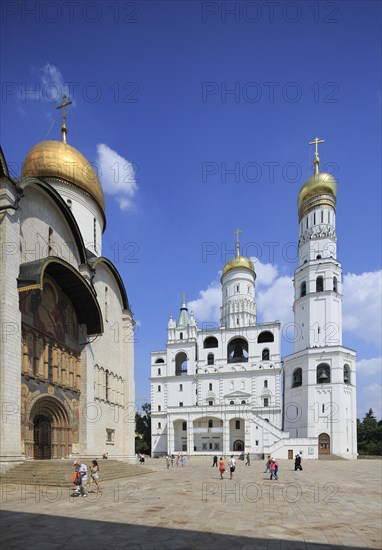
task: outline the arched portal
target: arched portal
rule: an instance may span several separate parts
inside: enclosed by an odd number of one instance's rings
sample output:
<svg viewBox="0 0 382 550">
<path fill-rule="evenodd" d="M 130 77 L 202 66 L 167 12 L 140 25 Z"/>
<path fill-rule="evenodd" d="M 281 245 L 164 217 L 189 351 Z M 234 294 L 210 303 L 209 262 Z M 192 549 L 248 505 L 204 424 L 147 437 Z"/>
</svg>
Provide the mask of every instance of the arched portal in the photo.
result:
<svg viewBox="0 0 382 550">
<path fill-rule="evenodd" d="M 50 459 L 67 458 L 72 452 L 73 437 L 73 429 L 70 428 L 68 412 L 62 402 L 53 396 L 44 395 L 36 400 L 31 409 L 29 419 L 29 428 L 25 443 L 25 454 L 27 458 L 33 458 L 37 460 Z"/>
<path fill-rule="evenodd" d="M 244 450 L 244 442 L 241 440 L 236 440 L 233 445 L 233 451 L 239 452 L 243 452 Z"/>
<path fill-rule="evenodd" d="M 325 433 L 321 433 L 319 436 L 318 440 L 319 444 L 319 454 L 330 454 L 330 437 L 329 435 Z"/>
<path fill-rule="evenodd" d="M 38 460 L 51 459 L 51 452 L 52 432 L 50 419 L 44 415 L 39 414 L 35 416 L 33 424 L 34 446 L 34 459 Z"/>
</svg>

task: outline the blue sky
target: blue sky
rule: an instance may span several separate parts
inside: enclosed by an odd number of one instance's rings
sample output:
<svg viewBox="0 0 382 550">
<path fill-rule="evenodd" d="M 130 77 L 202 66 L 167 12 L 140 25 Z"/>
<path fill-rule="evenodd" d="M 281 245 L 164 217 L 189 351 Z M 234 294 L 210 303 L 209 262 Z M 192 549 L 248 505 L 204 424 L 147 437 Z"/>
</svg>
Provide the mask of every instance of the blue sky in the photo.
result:
<svg viewBox="0 0 382 550">
<path fill-rule="evenodd" d="M 242 244 L 248 255 L 256 256 L 258 320 L 292 321 L 292 277 L 296 265 L 295 246 L 298 237 L 297 196 L 301 185 L 312 173 L 313 148 L 307 144 L 317 136 L 326 140 L 320 149 L 321 165 L 334 173 L 338 181 L 337 213 L 338 255 L 344 274 L 344 344 L 358 351 L 358 414 L 362 416 L 370 405 L 381 415 L 381 346 L 380 342 L 381 256 L 381 111 L 381 3 L 371 1 L 305 2 L 223 2 L 181 1 L 103 2 L 15 2 L 2 3 L 2 60 L 1 144 L 14 172 L 19 173 L 23 159 L 34 144 L 44 139 L 60 139 L 57 102 L 64 91 L 75 101 L 68 115 L 68 142 L 80 150 L 96 166 L 106 193 L 107 223 L 103 253 L 116 264 L 123 277 L 138 326 L 135 364 L 137 401 L 149 400 L 150 351 L 165 348 L 167 322 L 170 312 L 177 316 L 183 289 L 200 323 L 216 320 L 219 303 L 219 273 L 234 247 L 234 229 L 240 227 Z M 283 340 L 282 354 L 291 352 L 290 344 Z"/>
</svg>

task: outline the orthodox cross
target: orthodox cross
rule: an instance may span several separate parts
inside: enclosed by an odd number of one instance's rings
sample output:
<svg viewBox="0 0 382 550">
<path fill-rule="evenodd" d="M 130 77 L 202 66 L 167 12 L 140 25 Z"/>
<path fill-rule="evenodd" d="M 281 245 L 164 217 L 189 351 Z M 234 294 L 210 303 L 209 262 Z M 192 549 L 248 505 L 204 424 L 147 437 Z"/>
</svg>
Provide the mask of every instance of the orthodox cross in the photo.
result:
<svg viewBox="0 0 382 550">
<path fill-rule="evenodd" d="M 309 144 L 315 144 L 315 155 L 317 159 L 318 157 L 318 144 L 320 143 L 324 143 L 324 140 L 320 140 L 317 136 L 312 142 L 309 142 Z"/>
<path fill-rule="evenodd" d="M 66 135 L 68 131 L 66 125 L 67 112 L 66 109 L 67 106 L 73 103 L 72 101 L 66 101 L 67 97 L 68 96 L 64 95 L 62 97 L 63 103 L 55 108 L 58 109 L 63 109 L 62 120 L 62 124 L 61 128 L 62 134 L 62 139 L 63 143 L 66 143 Z"/>
<path fill-rule="evenodd" d="M 315 166 L 315 175 L 318 175 L 318 167 L 320 159 L 319 160 L 318 149 L 318 144 L 320 143 L 324 143 L 324 140 L 320 140 L 317 136 L 312 142 L 309 142 L 309 144 L 315 144 L 315 158 L 314 162 Z"/>
<path fill-rule="evenodd" d="M 235 235 L 236 233 L 236 256 L 238 257 L 240 254 L 240 248 L 239 235 L 242 231 L 238 229 L 237 228 L 234 232 Z"/>
</svg>

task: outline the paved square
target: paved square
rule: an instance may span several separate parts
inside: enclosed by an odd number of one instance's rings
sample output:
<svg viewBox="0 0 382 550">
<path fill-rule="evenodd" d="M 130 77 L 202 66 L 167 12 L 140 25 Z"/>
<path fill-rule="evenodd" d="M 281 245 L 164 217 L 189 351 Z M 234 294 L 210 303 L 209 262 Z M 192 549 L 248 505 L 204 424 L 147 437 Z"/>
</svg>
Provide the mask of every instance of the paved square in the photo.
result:
<svg viewBox="0 0 382 550">
<path fill-rule="evenodd" d="M 3 548 L 43 549 L 74 548 L 127 548 L 133 550 L 239 549 L 244 550 L 305 549 L 314 550 L 340 547 L 381 548 L 381 460 L 335 461 L 304 461 L 304 471 L 294 472 L 292 461 L 280 461 L 279 481 L 269 481 L 269 476 L 264 474 L 264 462 L 254 461 L 249 468 L 240 460 L 232 481 L 227 472 L 222 482 L 217 468 L 211 468 L 212 458 L 190 458 L 184 468 L 174 466 L 167 471 L 164 459 L 149 459 L 143 468 L 149 468 L 155 472 L 118 481 L 104 483 L 102 495 L 89 494 L 88 498 L 72 497 L 68 489 L 7 485 L 2 485 L 2 505 L 1 538 Z M 72 468 L 68 463 L 68 478 Z"/>
</svg>

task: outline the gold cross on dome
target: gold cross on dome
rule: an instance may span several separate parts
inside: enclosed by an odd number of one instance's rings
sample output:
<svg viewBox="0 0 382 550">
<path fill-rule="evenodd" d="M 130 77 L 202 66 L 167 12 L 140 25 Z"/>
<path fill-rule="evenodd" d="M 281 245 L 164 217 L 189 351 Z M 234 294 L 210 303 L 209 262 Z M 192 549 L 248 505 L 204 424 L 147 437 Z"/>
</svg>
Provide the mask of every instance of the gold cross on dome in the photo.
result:
<svg viewBox="0 0 382 550">
<path fill-rule="evenodd" d="M 62 97 L 63 103 L 55 108 L 58 109 L 63 109 L 62 120 L 62 124 L 61 128 L 62 134 L 62 140 L 65 144 L 66 142 L 66 136 L 68 129 L 67 131 L 66 122 L 67 114 L 66 107 L 74 102 L 70 101 L 66 101 L 67 97 L 68 96 L 64 95 Z"/>
<path fill-rule="evenodd" d="M 318 144 L 320 143 L 324 143 L 325 140 L 321 140 L 317 137 L 312 141 L 308 143 L 311 144 L 315 144 L 315 158 L 318 159 L 319 159 L 318 154 Z"/>
<path fill-rule="evenodd" d="M 238 229 L 237 228 L 234 232 L 235 235 L 236 233 L 236 244 L 239 244 L 239 235 L 242 231 Z"/>
</svg>

